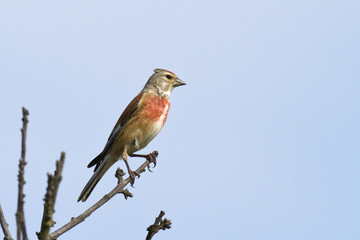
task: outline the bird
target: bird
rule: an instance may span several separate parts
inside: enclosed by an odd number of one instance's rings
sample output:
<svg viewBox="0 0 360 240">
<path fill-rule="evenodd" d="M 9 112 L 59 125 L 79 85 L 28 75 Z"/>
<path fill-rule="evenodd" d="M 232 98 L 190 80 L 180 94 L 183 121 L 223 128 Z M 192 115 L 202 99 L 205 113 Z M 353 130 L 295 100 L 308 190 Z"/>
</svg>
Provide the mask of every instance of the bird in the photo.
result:
<svg viewBox="0 0 360 240">
<path fill-rule="evenodd" d="M 123 160 L 127 168 L 131 181 L 132 186 L 135 180 L 135 176 L 139 177 L 139 173 L 131 170 L 128 161 L 128 157 L 141 157 L 150 159 L 155 157 L 152 155 L 133 154 L 142 149 L 148 145 L 160 131 L 163 127 L 167 118 L 170 105 L 170 95 L 173 89 L 179 86 L 186 85 L 186 83 L 180 79 L 172 72 L 168 70 L 157 68 L 148 80 L 141 91 L 128 105 L 120 116 L 111 133 L 101 153 L 97 156 L 88 164 L 88 168 L 95 166 L 94 172 L 92 176 L 85 186 L 80 195 L 78 201 L 85 202 L 88 198 L 95 187 L 105 173 L 113 164 L 119 160 Z"/>
</svg>

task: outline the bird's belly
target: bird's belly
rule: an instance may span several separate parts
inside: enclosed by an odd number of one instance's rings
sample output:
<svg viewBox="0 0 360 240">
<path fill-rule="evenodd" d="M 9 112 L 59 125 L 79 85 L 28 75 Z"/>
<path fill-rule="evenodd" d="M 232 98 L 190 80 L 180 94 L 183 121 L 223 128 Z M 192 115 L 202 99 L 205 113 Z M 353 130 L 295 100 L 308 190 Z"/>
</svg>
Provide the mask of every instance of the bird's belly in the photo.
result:
<svg viewBox="0 0 360 240">
<path fill-rule="evenodd" d="M 134 152 L 144 148 L 145 147 L 154 139 L 161 130 L 163 126 L 163 122 L 161 121 L 155 121 L 157 122 L 148 123 L 150 122 L 144 123 L 144 128 L 139 128 L 136 132 L 132 146 L 131 152 Z"/>
<path fill-rule="evenodd" d="M 145 132 L 143 139 L 142 137 L 142 142 L 140 144 L 141 148 L 142 148 L 148 145 L 156 136 L 161 130 L 163 126 L 163 123 L 160 119 L 159 121 L 153 122 L 146 133 Z"/>
</svg>

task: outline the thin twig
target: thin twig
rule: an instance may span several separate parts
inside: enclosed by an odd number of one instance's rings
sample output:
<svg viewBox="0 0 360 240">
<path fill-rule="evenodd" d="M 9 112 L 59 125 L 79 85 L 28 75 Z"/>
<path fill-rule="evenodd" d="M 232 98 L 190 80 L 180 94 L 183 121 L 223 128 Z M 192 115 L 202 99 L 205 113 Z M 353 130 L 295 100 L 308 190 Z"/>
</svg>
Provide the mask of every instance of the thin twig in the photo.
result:
<svg viewBox="0 0 360 240">
<path fill-rule="evenodd" d="M 94 212 L 117 194 L 119 193 L 124 195 L 125 199 L 129 197 L 133 197 L 133 194 L 128 191 L 128 189 L 124 189 L 125 186 L 131 182 L 130 176 L 124 180 L 123 180 L 122 176 L 126 174 L 119 168 L 118 168 L 115 175 L 118 179 L 118 183 L 116 187 L 107 194 L 103 196 L 100 200 L 84 212 L 75 218 L 71 218 L 70 222 L 61 227 L 50 234 L 50 239 L 57 239 L 61 235 L 75 226 L 82 222 Z M 148 167 L 151 162 L 147 160 L 135 171 L 140 174 L 145 171 L 145 168 Z M 151 153 L 157 157 L 159 152 L 155 151 Z"/>
<path fill-rule="evenodd" d="M 155 220 L 154 224 L 149 226 L 147 229 L 148 233 L 146 237 L 146 240 L 151 240 L 154 235 L 161 229 L 163 230 L 170 229 L 172 224 L 171 220 L 170 220 L 166 218 L 163 221 L 162 218 L 165 214 L 165 212 L 164 211 L 160 211 L 160 213 L 158 217 Z"/>
<path fill-rule="evenodd" d="M 21 148 L 21 157 L 19 161 L 18 187 L 18 203 L 16 215 L 17 231 L 17 239 L 20 240 L 21 238 L 21 234 L 23 240 L 28 240 L 27 236 L 25 220 L 24 209 L 24 198 L 25 196 L 23 190 L 24 184 L 26 183 L 24 179 L 24 171 L 25 165 L 28 163 L 25 161 L 26 147 L 26 142 L 27 128 L 28 120 L 27 115 L 28 117 L 29 113 L 27 109 L 23 107 L 22 110 L 23 116 L 22 120 L 23 122 L 23 126 L 21 130 L 22 137 Z"/>
<path fill-rule="evenodd" d="M 56 169 L 53 175 L 52 175 L 48 173 L 48 183 L 47 190 L 46 192 L 44 201 L 45 201 L 44 205 L 44 209 L 42 221 L 41 228 L 40 232 L 36 233 L 38 237 L 39 240 L 46 240 L 50 238 L 49 236 L 50 228 L 53 227 L 54 223 L 55 223 L 52 218 L 53 214 L 56 210 L 54 209 L 57 193 L 61 179 L 62 179 L 62 171 L 64 163 L 65 158 L 65 154 L 63 151 L 61 154 L 60 160 L 56 161 Z"/>
<path fill-rule="evenodd" d="M 8 225 L 5 218 L 4 214 L 2 210 L 1 203 L 0 206 L 0 221 L 1 227 L 4 233 L 4 240 L 13 240 L 13 239 L 8 228 Z"/>
</svg>

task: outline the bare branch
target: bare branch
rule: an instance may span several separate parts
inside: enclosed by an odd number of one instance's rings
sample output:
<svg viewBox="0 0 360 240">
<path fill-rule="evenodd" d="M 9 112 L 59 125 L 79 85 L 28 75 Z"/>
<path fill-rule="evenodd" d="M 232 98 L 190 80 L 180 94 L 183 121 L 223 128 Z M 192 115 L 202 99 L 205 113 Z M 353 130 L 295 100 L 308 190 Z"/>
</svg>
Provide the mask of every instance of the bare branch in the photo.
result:
<svg viewBox="0 0 360 240">
<path fill-rule="evenodd" d="M 106 203 L 108 201 L 117 194 L 119 193 L 124 195 L 125 199 L 129 197 L 133 197 L 133 194 L 128 191 L 128 189 L 123 188 L 131 182 L 130 176 L 123 181 L 123 176 L 126 174 L 119 168 L 118 168 L 115 175 L 118 179 L 118 183 L 116 187 L 107 194 L 105 195 L 97 202 L 83 213 L 75 218 L 71 218 L 70 222 L 69 222 L 60 228 L 56 230 L 50 234 L 50 239 L 57 239 L 61 235 L 75 226 L 82 222 L 88 217 L 96 210 Z M 146 167 L 149 167 L 150 163 L 154 161 L 158 155 L 157 150 L 151 153 L 156 157 L 151 160 L 147 160 L 135 171 L 140 174 L 140 173 L 144 172 Z"/>
<path fill-rule="evenodd" d="M 21 148 L 21 157 L 19 161 L 18 187 L 18 203 L 16 215 L 17 231 L 17 239 L 20 240 L 22 234 L 23 240 L 28 240 L 27 236 L 25 220 L 24 211 L 24 198 L 25 196 L 23 190 L 24 184 L 26 183 L 24 179 L 24 171 L 25 165 L 28 163 L 25 161 L 26 147 L 26 142 L 27 128 L 28 120 L 27 115 L 28 117 L 29 113 L 27 109 L 23 107 L 22 110 L 23 116 L 22 120 L 23 122 L 23 126 L 21 130 L 22 137 Z"/>
<path fill-rule="evenodd" d="M 56 161 L 56 169 L 53 175 L 52 175 L 48 173 L 48 183 L 47 190 L 46 192 L 44 201 L 45 201 L 44 205 L 44 209 L 41 227 L 41 231 L 36 233 L 38 237 L 39 240 L 45 240 L 50 239 L 49 233 L 51 228 L 55 223 L 52 218 L 53 214 L 56 210 L 54 209 L 57 193 L 61 179 L 62 179 L 62 171 L 64 163 L 65 158 L 65 154 L 63 151 L 61 154 L 60 160 Z"/>
<path fill-rule="evenodd" d="M 0 203 L 0 221 L 1 227 L 4 233 L 4 240 L 13 240 L 13 239 L 8 228 L 8 225 L 5 219 L 4 212 L 3 214 L 2 208 Z"/>
<path fill-rule="evenodd" d="M 155 220 L 154 224 L 149 226 L 147 229 L 148 233 L 146 239 L 147 240 L 151 240 L 154 235 L 161 229 L 163 230 L 170 229 L 171 227 L 171 220 L 170 220 L 166 218 L 163 221 L 162 218 L 165 214 L 164 210 L 163 212 L 162 210 L 159 215 Z"/>
</svg>

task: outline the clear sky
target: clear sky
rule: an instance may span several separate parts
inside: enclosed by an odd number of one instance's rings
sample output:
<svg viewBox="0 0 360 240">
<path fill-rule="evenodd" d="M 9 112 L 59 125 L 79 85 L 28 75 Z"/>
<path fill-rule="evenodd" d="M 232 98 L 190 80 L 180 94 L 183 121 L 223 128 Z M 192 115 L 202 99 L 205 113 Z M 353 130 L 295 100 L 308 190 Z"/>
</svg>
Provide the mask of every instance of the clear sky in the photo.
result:
<svg viewBox="0 0 360 240">
<path fill-rule="evenodd" d="M 17 188 L 17 168 L 20 150 L 21 107 L 25 106 L 30 112 L 28 127 L 25 212 L 30 238 L 35 239 L 35 231 L 39 231 L 46 183 L 46 173 L 53 171 L 62 150 L 67 154 L 54 217 L 59 227 L 85 210 L 116 185 L 116 180 L 113 176 L 117 166 L 125 167 L 121 161 L 108 171 L 86 203 L 75 202 L 79 194 L 93 172 L 85 167 L 103 148 L 113 126 L 125 107 L 141 89 L 155 68 L 165 68 L 174 72 L 188 84 L 173 91 L 168 119 L 163 130 L 141 154 L 159 150 L 158 164 L 153 173 L 145 172 L 130 190 L 135 196 L 127 201 L 120 196 L 114 198 L 84 222 L 64 235 L 60 239 L 145 239 L 146 230 L 162 209 L 172 221 L 173 228 L 157 234 L 153 239 L 218 239 L 277 240 L 360 239 L 360 69 L 360 2 L 355 0 L 333 1 L 318 0 L 272 1 L 70 1 L 0 1 L 0 8 L 0 175 L 1 203 L 14 237 Z M 131 158 L 130 165 L 135 169 L 144 161 Z"/>
</svg>

